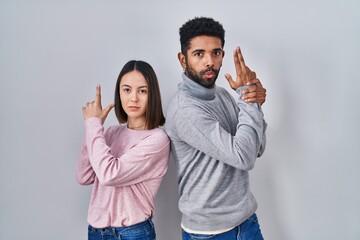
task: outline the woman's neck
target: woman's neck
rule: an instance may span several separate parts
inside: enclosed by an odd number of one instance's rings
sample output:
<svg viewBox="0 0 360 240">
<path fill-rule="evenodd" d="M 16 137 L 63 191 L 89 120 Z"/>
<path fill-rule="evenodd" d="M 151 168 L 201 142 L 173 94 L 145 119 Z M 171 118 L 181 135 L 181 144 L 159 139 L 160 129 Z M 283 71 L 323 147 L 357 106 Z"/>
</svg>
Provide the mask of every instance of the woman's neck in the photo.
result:
<svg viewBox="0 0 360 240">
<path fill-rule="evenodd" d="M 144 119 L 128 119 L 127 126 L 129 129 L 134 130 L 144 130 L 148 129 L 146 127 L 146 120 Z"/>
</svg>

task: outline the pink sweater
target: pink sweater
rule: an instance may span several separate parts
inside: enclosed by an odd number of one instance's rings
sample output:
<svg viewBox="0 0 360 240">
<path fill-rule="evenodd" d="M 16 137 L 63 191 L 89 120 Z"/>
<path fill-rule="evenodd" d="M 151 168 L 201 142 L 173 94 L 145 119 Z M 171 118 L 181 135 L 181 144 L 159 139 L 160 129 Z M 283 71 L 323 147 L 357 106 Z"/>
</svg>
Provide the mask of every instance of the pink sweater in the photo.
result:
<svg viewBox="0 0 360 240">
<path fill-rule="evenodd" d="M 81 154 L 80 158 L 77 163 L 77 179 L 80 184 L 85 185 L 94 184 L 90 201 L 88 213 L 88 221 L 90 225 L 97 228 L 129 226 L 144 221 L 154 214 L 154 198 L 159 188 L 162 178 L 166 172 L 170 149 L 169 139 L 166 134 L 162 129 L 158 128 L 150 130 L 134 130 L 128 129 L 126 125 L 110 126 L 104 134 L 104 129 L 99 118 L 90 118 L 85 121 L 86 135 L 82 145 Z"/>
</svg>

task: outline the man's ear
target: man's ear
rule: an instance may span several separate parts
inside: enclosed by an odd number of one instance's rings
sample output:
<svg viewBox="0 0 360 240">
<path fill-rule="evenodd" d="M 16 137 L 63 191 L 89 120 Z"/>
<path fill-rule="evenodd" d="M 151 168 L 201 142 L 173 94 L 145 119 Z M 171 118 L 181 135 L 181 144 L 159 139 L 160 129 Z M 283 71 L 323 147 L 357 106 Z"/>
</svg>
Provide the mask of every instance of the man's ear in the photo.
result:
<svg viewBox="0 0 360 240">
<path fill-rule="evenodd" d="M 182 68 L 185 69 L 186 69 L 186 60 L 185 55 L 181 52 L 178 53 L 178 57 L 179 63 L 180 63 Z"/>
</svg>

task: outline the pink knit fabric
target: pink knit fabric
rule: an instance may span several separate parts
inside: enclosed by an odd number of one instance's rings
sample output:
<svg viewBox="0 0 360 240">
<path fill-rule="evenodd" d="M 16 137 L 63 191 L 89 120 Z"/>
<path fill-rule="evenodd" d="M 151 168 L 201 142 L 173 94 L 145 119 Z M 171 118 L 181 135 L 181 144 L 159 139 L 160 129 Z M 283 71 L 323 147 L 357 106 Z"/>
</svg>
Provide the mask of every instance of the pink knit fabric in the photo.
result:
<svg viewBox="0 0 360 240">
<path fill-rule="evenodd" d="M 129 226 L 144 221 L 154 214 L 154 198 L 159 188 L 162 178 L 166 172 L 170 150 L 170 141 L 166 134 L 162 129 L 158 128 L 150 130 L 132 130 L 127 128 L 127 125 L 110 126 L 105 133 L 103 127 L 99 118 L 90 118 L 85 121 L 86 135 L 82 145 L 80 158 L 77 163 L 77 179 L 80 184 L 85 185 L 94 184 L 90 201 L 88 213 L 88 221 L 90 225 L 96 228 Z"/>
</svg>

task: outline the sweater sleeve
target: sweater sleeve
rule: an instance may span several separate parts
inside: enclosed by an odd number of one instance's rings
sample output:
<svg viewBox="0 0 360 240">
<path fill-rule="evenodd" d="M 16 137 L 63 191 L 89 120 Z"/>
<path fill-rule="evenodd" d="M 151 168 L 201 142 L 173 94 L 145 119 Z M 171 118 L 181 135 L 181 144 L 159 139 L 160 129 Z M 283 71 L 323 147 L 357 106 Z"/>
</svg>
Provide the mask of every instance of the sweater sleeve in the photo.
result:
<svg viewBox="0 0 360 240">
<path fill-rule="evenodd" d="M 246 87 L 242 87 L 237 90 L 239 97 L 236 103 L 240 110 L 238 114 L 238 118 L 237 127 L 235 136 L 224 129 L 216 118 L 209 113 L 199 108 L 190 110 L 185 108 L 178 110 L 174 118 L 176 130 L 180 138 L 189 145 L 197 149 L 207 155 L 217 160 L 234 167 L 243 170 L 249 170 L 253 168 L 257 157 L 261 155 L 265 147 L 265 131 L 266 125 L 261 108 L 257 103 L 247 103 L 241 100 L 241 91 Z"/>
<path fill-rule="evenodd" d="M 95 179 L 95 173 L 89 161 L 88 153 L 87 151 L 86 140 L 84 136 L 81 146 L 81 149 L 80 156 L 77 162 L 77 166 L 76 170 L 77 176 L 77 181 L 82 185 L 89 185 L 93 183 Z"/>
<path fill-rule="evenodd" d="M 85 121 L 86 129 L 86 143 L 89 157 L 89 161 L 93 169 L 101 184 L 109 186 L 126 186 L 131 185 L 154 178 L 160 178 L 166 173 L 168 160 L 169 156 L 170 146 L 169 140 L 167 136 L 164 132 L 160 131 L 148 135 L 139 141 L 138 143 L 118 157 L 113 156 L 110 148 L 106 143 L 103 133 L 103 127 L 99 118 L 91 118 Z"/>
</svg>

